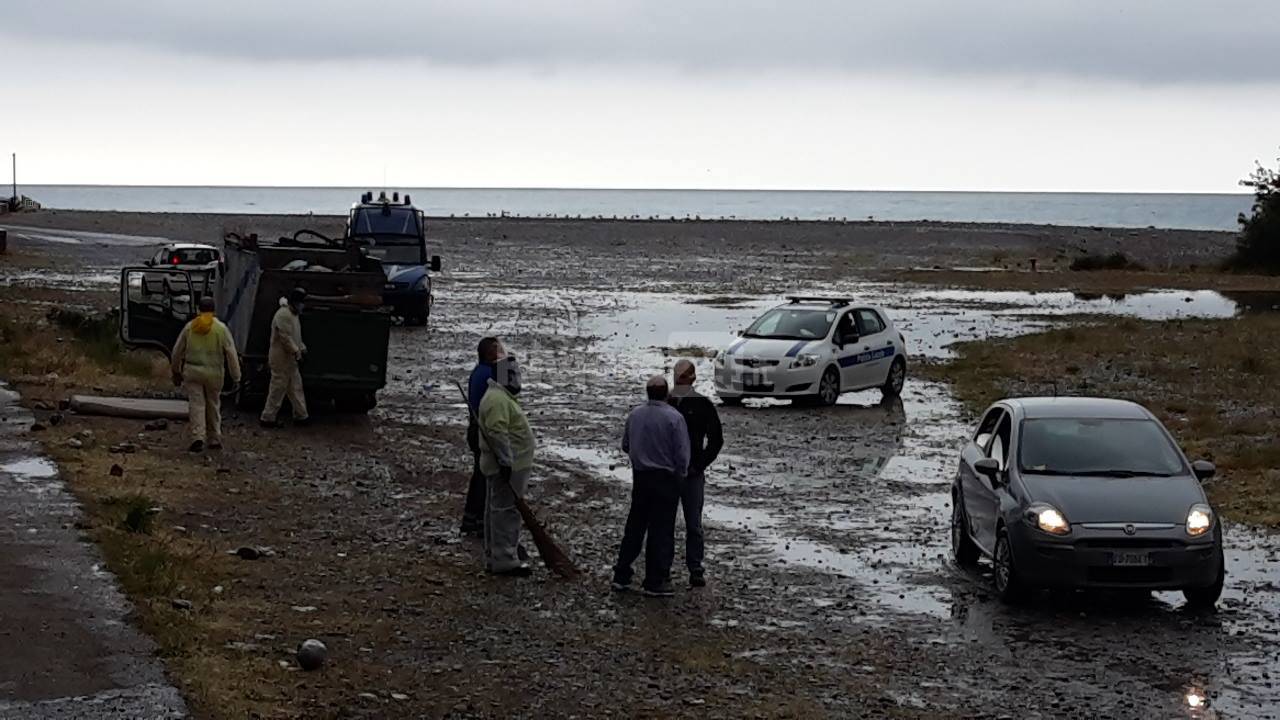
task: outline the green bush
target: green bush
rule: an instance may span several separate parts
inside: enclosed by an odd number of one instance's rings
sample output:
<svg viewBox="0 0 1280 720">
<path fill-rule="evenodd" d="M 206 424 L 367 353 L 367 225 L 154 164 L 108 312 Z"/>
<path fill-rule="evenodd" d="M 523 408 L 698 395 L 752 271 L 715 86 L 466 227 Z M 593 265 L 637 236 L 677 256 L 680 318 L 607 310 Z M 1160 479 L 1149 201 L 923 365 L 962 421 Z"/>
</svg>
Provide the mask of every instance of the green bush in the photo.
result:
<svg viewBox="0 0 1280 720">
<path fill-rule="evenodd" d="M 1238 219 L 1241 229 L 1236 251 L 1228 264 L 1230 270 L 1264 272 L 1272 274 L 1280 274 L 1280 172 L 1259 165 L 1248 179 L 1240 181 L 1242 185 L 1253 189 L 1255 197 L 1250 217 L 1241 213 Z"/>
</svg>

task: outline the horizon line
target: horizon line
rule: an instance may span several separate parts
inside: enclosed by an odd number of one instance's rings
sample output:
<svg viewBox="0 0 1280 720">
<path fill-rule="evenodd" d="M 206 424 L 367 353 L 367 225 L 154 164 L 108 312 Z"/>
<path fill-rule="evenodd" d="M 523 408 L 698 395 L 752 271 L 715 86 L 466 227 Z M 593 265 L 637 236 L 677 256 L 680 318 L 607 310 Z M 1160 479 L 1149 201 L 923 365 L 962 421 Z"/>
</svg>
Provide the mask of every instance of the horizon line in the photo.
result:
<svg viewBox="0 0 1280 720">
<path fill-rule="evenodd" d="M 965 189 L 842 189 L 820 188 L 706 188 L 525 186 L 409 186 L 380 187 L 388 192 L 420 191 L 534 191 L 645 192 L 728 192 L 751 193 L 821 193 L 968 194 L 1105 195 L 1161 195 L 1252 196 L 1252 192 L 1158 190 L 1074 190 L 1046 189 L 1024 190 L 992 189 L 977 190 Z M 357 185 L 229 185 L 117 183 L 28 183 L 26 187 L 70 188 L 76 187 L 99 188 L 180 189 L 270 189 L 293 190 L 352 190 L 367 191 L 375 186 Z"/>
</svg>

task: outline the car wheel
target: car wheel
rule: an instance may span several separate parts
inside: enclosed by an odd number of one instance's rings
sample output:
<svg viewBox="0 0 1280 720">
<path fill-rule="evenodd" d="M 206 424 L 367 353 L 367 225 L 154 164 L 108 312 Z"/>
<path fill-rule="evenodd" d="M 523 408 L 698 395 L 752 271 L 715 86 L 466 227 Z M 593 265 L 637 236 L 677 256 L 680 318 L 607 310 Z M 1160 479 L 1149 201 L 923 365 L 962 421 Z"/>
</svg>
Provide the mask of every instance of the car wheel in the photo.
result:
<svg viewBox="0 0 1280 720">
<path fill-rule="evenodd" d="M 958 565 L 965 567 L 971 567 L 977 564 L 979 553 L 977 546 L 970 537 L 968 525 L 968 519 L 963 506 L 963 500 L 957 495 L 953 501 L 951 524 L 951 537 L 953 554 Z"/>
<path fill-rule="evenodd" d="M 833 367 L 828 367 L 824 372 L 819 382 L 818 388 L 818 392 L 815 399 L 822 405 L 829 406 L 836 404 L 840 394 L 840 380 L 838 371 Z"/>
<path fill-rule="evenodd" d="M 1220 568 L 1215 582 L 1207 587 L 1193 588 L 1184 588 L 1182 592 L 1187 602 L 1188 608 L 1195 610 L 1209 610 L 1215 607 L 1222 593 L 1225 579 L 1225 570 L 1220 556 Z"/>
<path fill-rule="evenodd" d="M 901 393 L 905 384 L 906 370 L 906 362 L 900 357 L 895 359 L 891 367 L 885 382 L 881 389 L 883 394 L 886 398 L 898 397 Z"/>
<path fill-rule="evenodd" d="M 742 404 L 742 397 L 727 397 L 721 396 L 721 401 L 724 406 L 731 407 L 736 407 Z"/>
<path fill-rule="evenodd" d="M 1002 601 L 1011 604 L 1015 604 L 1025 600 L 1028 593 L 1021 579 L 1015 564 L 1008 533 L 1002 530 L 997 540 L 993 562 L 996 591 Z"/>
</svg>

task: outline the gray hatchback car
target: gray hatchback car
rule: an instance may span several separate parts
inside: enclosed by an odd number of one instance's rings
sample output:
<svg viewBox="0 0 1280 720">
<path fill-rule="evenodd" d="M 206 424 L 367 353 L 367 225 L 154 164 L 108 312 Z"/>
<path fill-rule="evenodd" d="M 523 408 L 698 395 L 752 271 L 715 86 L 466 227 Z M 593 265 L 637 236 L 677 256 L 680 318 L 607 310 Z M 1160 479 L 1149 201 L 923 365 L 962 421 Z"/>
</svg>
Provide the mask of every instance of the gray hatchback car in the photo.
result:
<svg viewBox="0 0 1280 720">
<path fill-rule="evenodd" d="M 1017 601 L 1037 588 L 1085 588 L 1181 590 L 1192 607 L 1214 606 L 1221 594 L 1225 575 L 1221 526 L 1199 483 L 1213 476 L 1216 468 L 1206 460 L 1189 463 L 1165 427 L 1142 406 L 1118 399 L 1064 398 L 1005 399 L 990 406 L 963 450 L 954 484 L 951 530 L 953 551 L 959 565 L 974 565 L 982 554 L 992 559 L 996 589 L 1004 601 Z"/>
</svg>

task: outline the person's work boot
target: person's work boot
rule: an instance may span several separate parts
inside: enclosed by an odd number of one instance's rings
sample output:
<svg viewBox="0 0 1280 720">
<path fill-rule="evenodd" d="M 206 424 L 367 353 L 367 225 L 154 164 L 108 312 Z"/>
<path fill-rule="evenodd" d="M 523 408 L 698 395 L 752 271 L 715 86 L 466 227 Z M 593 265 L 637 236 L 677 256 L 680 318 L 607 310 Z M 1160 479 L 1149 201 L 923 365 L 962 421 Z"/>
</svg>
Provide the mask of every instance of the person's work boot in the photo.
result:
<svg viewBox="0 0 1280 720">
<path fill-rule="evenodd" d="M 648 597 L 664 598 L 673 597 L 675 593 L 670 581 L 665 581 L 655 584 L 646 584 L 643 588 L 643 594 Z"/>
<path fill-rule="evenodd" d="M 517 546 L 517 553 L 518 559 L 522 562 L 526 562 L 529 560 L 530 556 L 528 552 L 524 546 L 521 544 Z"/>
<path fill-rule="evenodd" d="M 689 583 L 691 587 L 698 588 L 706 587 L 705 575 L 703 569 L 690 569 Z"/>
<path fill-rule="evenodd" d="M 310 417 L 295 418 L 292 424 L 296 427 L 304 428 L 308 427 L 312 424 Z"/>
<path fill-rule="evenodd" d="M 522 564 L 506 570 L 493 572 L 494 575 L 509 577 L 520 577 L 518 578 L 529 577 L 532 573 L 532 569 L 526 564 Z"/>
<path fill-rule="evenodd" d="M 205 448 L 205 444 L 203 440 L 194 440 L 188 448 L 190 452 L 195 453 L 202 452 Z"/>
<path fill-rule="evenodd" d="M 214 451 L 218 451 L 222 450 L 223 446 L 220 439 L 216 440 L 209 441 L 207 445 L 208 449 Z"/>
<path fill-rule="evenodd" d="M 261 427 L 269 429 L 278 429 L 283 427 L 283 424 L 278 420 L 259 419 L 259 424 Z"/>
<path fill-rule="evenodd" d="M 617 579 L 611 581 L 610 587 L 611 586 L 612 591 L 622 593 L 629 592 L 631 588 L 630 582 L 623 582 Z"/>
<path fill-rule="evenodd" d="M 483 538 L 484 532 L 483 525 L 478 522 L 468 519 L 464 519 L 461 525 L 460 533 L 463 537 L 467 537 L 479 539 Z"/>
</svg>

